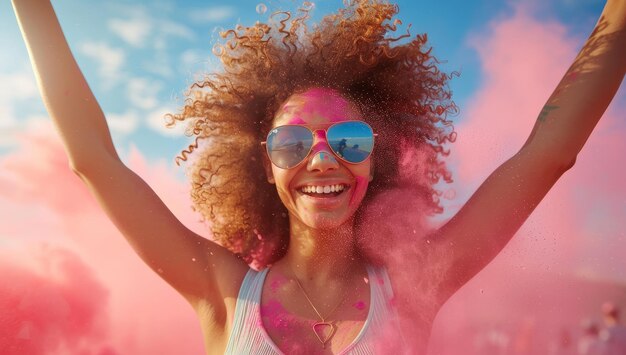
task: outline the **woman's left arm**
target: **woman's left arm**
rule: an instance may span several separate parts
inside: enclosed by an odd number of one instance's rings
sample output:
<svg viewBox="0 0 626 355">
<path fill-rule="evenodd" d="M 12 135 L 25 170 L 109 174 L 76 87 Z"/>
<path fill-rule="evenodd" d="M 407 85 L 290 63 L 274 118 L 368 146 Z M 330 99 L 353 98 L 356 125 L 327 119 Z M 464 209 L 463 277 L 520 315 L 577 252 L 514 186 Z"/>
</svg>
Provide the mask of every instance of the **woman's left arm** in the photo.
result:
<svg viewBox="0 0 626 355">
<path fill-rule="evenodd" d="M 545 155 L 546 150 L 552 151 L 555 156 L 573 166 L 575 159 L 616 93 L 626 72 L 626 0 L 609 0 L 606 5 L 594 30 L 569 69 L 541 111 L 531 134 L 522 149 L 537 150 L 537 154 Z"/>
<path fill-rule="evenodd" d="M 446 260 L 447 273 L 440 290 L 440 298 L 445 299 L 453 293 L 491 261 L 503 248 L 563 173 L 573 166 L 577 156 L 617 91 L 626 72 L 626 0 L 608 0 L 595 28 L 571 66 L 543 108 L 528 139 L 519 152 L 492 173 L 457 214 L 439 230 L 428 246 L 431 250 L 430 257 Z M 435 263 L 441 265 L 441 261 L 426 260 Z"/>
</svg>

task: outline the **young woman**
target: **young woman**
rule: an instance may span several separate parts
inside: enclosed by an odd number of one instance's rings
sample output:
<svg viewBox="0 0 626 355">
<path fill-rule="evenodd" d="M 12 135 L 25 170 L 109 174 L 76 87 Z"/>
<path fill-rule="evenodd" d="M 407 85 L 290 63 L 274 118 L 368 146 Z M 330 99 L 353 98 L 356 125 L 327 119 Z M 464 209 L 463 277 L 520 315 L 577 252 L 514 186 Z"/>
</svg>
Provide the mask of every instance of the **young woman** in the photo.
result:
<svg viewBox="0 0 626 355">
<path fill-rule="evenodd" d="M 398 8 L 383 2 L 360 0 L 327 17 L 317 26 L 307 27 L 308 14 L 305 8 L 292 17 L 289 13 L 274 14 L 275 27 L 260 23 L 223 32 L 224 43 L 215 50 L 225 68 L 193 86 L 182 112 L 169 116 L 171 123 L 186 121 L 197 139 L 179 158 L 190 161 L 194 207 L 210 222 L 213 242 L 187 230 L 144 182 L 120 161 L 110 138 L 106 120 L 70 52 L 50 3 L 44 0 L 12 0 L 48 111 L 61 133 L 73 170 L 88 186 L 139 256 L 192 305 L 201 321 L 207 352 L 236 354 L 315 353 L 319 354 L 388 352 L 395 349 L 413 353 L 424 352 L 433 318 L 443 303 L 496 256 L 563 173 L 572 167 L 580 150 L 619 87 L 626 71 L 626 0 L 608 0 L 594 32 L 542 110 L 525 145 L 486 180 L 462 209 L 408 256 L 405 270 L 390 270 L 391 263 L 367 248 L 369 239 L 394 237 L 369 235 L 379 209 L 399 206 L 373 206 L 376 196 L 392 189 L 401 189 L 407 199 L 419 200 L 423 208 L 408 216 L 418 217 L 438 210 L 433 183 L 450 177 L 442 161 L 444 143 L 454 140 L 454 132 L 445 114 L 456 109 L 445 86 L 449 77 L 439 72 L 422 35 L 401 46 L 385 34 L 396 27 L 393 17 Z M 412 283 L 411 293 L 400 293 L 394 281 L 400 273 Z M 416 303 L 422 306 L 420 314 L 402 316 Z M 249 268 L 254 262 L 262 271 Z"/>
</svg>

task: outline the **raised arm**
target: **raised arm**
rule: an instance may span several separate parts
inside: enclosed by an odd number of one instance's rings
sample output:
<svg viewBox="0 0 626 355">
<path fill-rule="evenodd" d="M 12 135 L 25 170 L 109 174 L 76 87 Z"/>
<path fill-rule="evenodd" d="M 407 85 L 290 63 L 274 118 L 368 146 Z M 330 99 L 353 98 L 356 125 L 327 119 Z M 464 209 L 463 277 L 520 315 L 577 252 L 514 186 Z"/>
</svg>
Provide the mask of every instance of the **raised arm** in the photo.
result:
<svg viewBox="0 0 626 355">
<path fill-rule="evenodd" d="M 243 275 L 248 266 L 230 252 L 214 243 L 193 233 L 181 224 L 146 183 L 121 162 L 113 145 L 104 115 L 72 55 L 50 2 L 46 0 L 12 0 L 13 5 L 30 57 L 44 103 L 61 136 L 68 154 L 71 167 L 88 186 L 106 212 L 134 249 L 146 263 L 193 304 L 208 300 L 219 311 L 223 311 L 223 299 L 238 290 L 238 275 Z"/>
<path fill-rule="evenodd" d="M 445 260 L 446 276 L 441 285 L 439 299 L 445 299 L 476 274 L 499 253 L 563 173 L 573 166 L 577 156 L 618 89 L 626 72 L 626 0 L 608 0 L 594 30 L 571 66 L 543 108 L 528 139 L 519 152 L 492 173 L 457 214 L 439 230 L 432 240 L 425 264 L 441 265 L 441 260 Z"/>
</svg>

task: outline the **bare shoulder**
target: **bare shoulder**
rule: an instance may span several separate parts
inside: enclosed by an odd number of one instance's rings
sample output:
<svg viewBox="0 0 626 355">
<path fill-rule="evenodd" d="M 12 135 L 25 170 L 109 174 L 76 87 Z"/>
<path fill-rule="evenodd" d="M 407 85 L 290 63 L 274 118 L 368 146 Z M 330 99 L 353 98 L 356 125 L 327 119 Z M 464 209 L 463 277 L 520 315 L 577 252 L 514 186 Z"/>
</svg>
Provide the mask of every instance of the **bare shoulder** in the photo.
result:
<svg viewBox="0 0 626 355">
<path fill-rule="evenodd" d="M 196 313 L 203 333 L 203 337 L 207 354 L 223 354 L 226 348 L 233 324 L 239 289 L 250 267 L 237 256 L 226 249 L 221 248 L 208 253 L 205 270 L 212 270 L 214 287 L 219 292 L 212 292 L 201 297 L 188 299 Z"/>
<path fill-rule="evenodd" d="M 205 259 L 197 265 L 202 269 L 200 273 L 205 275 L 205 279 L 196 280 L 199 283 L 209 284 L 205 291 L 197 296 L 187 298 L 202 322 L 208 322 L 220 328 L 228 326 L 228 319 L 232 317 L 240 287 L 246 274 L 251 269 L 239 256 L 209 240 L 207 240 L 199 245 L 204 251 Z"/>
<path fill-rule="evenodd" d="M 215 277 L 217 285 L 220 290 L 222 295 L 225 300 L 228 298 L 236 299 L 241 285 L 245 276 L 250 269 L 250 268 L 242 259 L 231 252 L 227 251 L 228 255 L 220 258 L 224 260 L 222 260 L 218 257 L 211 266 L 215 272 Z M 214 255 L 210 255 L 209 260 L 209 264 L 211 260 Z"/>
</svg>

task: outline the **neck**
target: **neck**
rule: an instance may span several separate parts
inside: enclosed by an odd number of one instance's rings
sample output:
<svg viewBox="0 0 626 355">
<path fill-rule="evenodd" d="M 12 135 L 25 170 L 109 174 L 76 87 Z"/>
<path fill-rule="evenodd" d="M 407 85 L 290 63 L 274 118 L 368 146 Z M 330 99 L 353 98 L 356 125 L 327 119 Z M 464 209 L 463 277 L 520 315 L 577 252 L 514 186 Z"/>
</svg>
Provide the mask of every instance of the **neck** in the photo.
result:
<svg viewBox="0 0 626 355">
<path fill-rule="evenodd" d="M 297 278 L 305 282 L 320 283 L 345 279 L 363 267 L 364 263 L 356 247 L 356 239 L 352 220 L 334 229 L 312 229 L 293 217 L 290 224 L 290 243 L 286 255 L 278 264 L 284 264 L 280 266 L 290 268 Z"/>
</svg>

